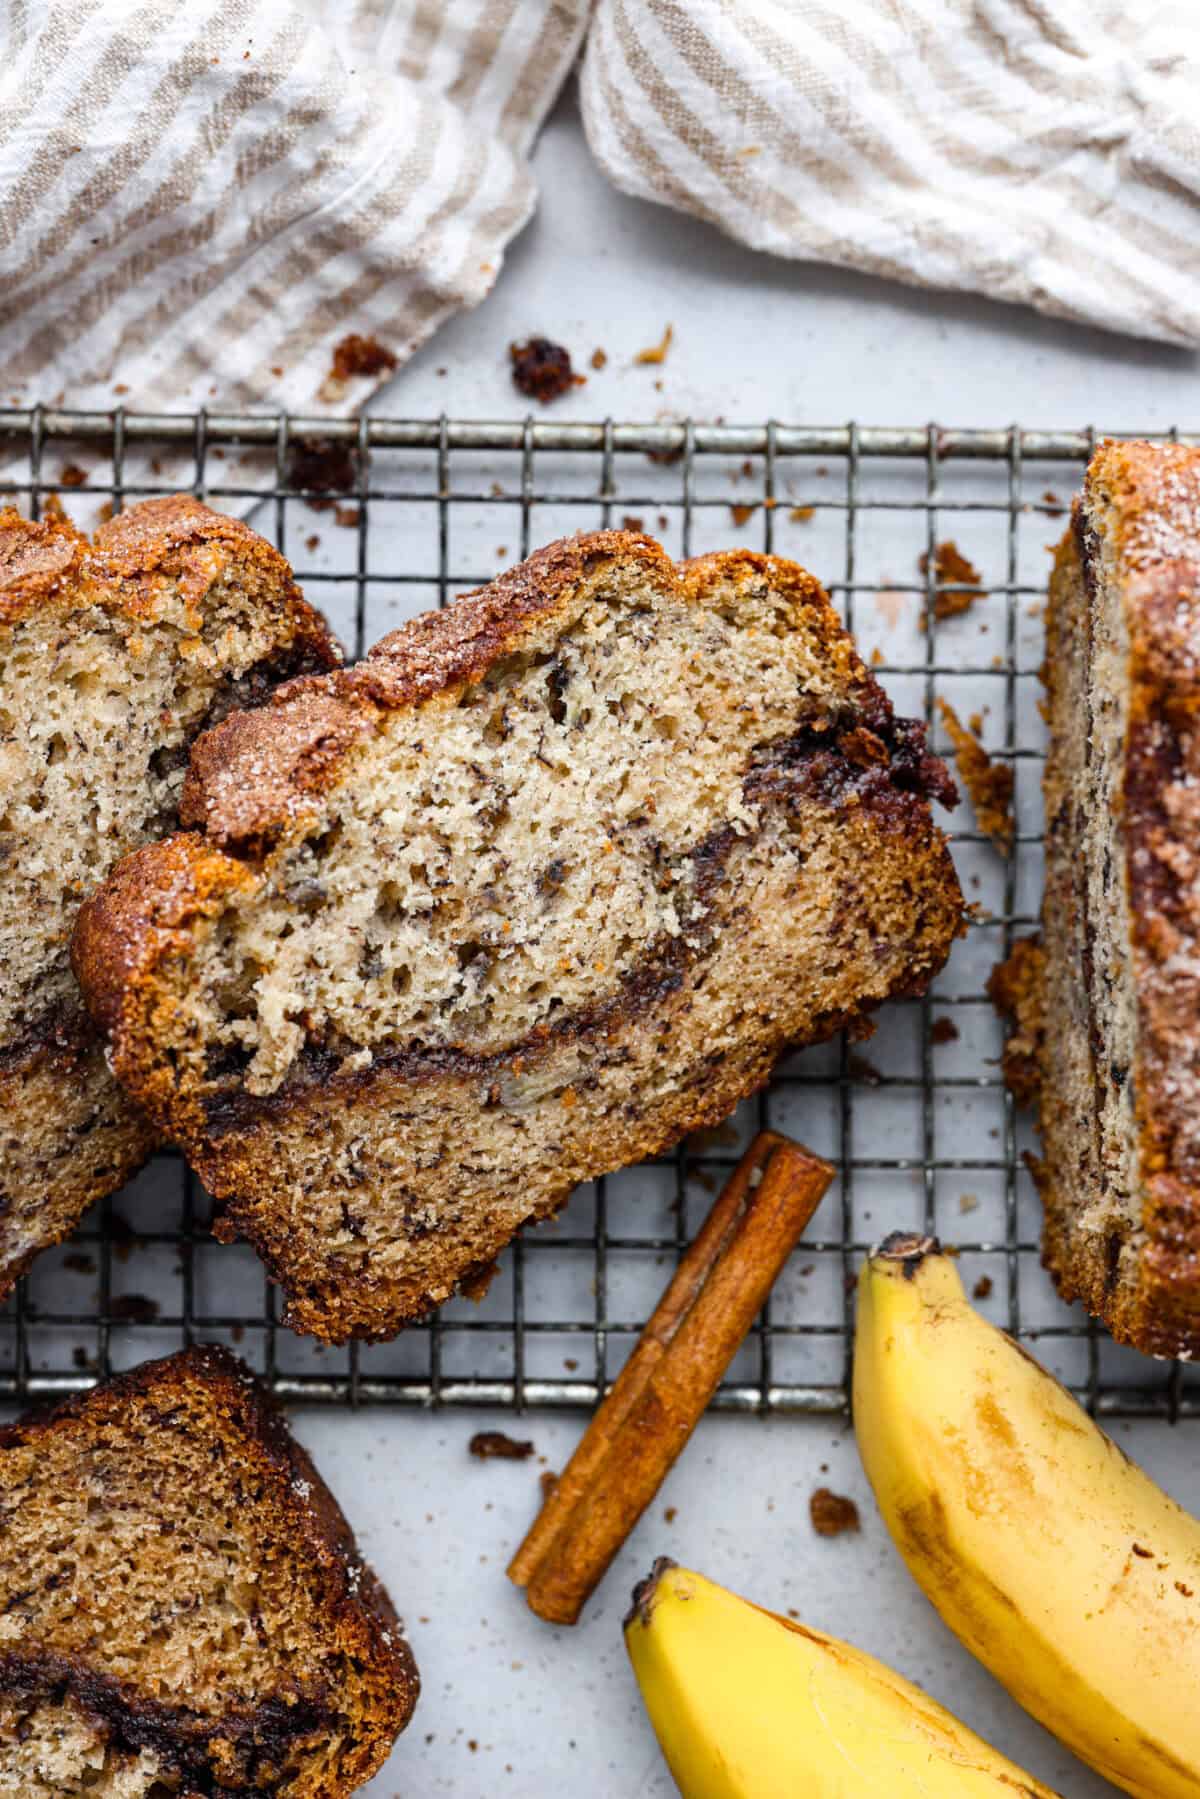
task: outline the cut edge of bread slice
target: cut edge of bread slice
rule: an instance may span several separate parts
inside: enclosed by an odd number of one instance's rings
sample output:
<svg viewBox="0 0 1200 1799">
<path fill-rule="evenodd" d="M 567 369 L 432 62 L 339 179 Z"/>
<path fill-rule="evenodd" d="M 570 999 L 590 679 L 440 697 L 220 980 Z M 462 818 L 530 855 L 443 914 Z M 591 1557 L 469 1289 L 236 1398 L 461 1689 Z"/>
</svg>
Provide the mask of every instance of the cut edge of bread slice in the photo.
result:
<svg viewBox="0 0 1200 1799">
<path fill-rule="evenodd" d="M 122 854 L 174 823 L 190 738 L 235 706 L 258 703 L 279 680 L 336 666 L 338 650 L 319 615 L 301 598 L 284 557 L 242 522 L 219 515 L 185 494 L 140 502 L 100 526 L 90 541 L 58 511 L 31 522 L 9 507 L 0 518 L 0 967 L 0 1297 L 42 1249 L 68 1236 L 88 1206 L 117 1189 L 142 1163 L 157 1140 L 154 1128 L 114 1081 L 68 965 L 66 951 L 77 902 Z"/>
<path fill-rule="evenodd" d="M 119 1799 L 250 1790 L 287 1799 L 344 1799 L 377 1771 L 412 1714 L 420 1682 L 391 1600 L 359 1554 L 344 1515 L 265 1389 L 235 1356 L 207 1345 L 138 1367 L 77 1398 L 0 1430 L 0 1616 L 0 1783 L 28 1798 L 100 1794 Z"/>
<path fill-rule="evenodd" d="M 992 981 L 993 998 L 1015 1021 L 1005 1057 L 1005 1075 L 1018 1100 L 1036 1104 L 1043 1153 L 1031 1162 L 1046 1212 L 1042 1256 L 1064 1299 L 1079 1299 L 1121 1341 L 1159 1356 L 1200 1353 L 1200 973 L 1200 622 L 1200 452 L 1180 446 L 1108 441 L 1095 453 L 1049 583 L 1045 679 L 1050 743 L 1045 772 L 1046 872 L 1039 938 L 1019 944 Z"/>
<path fill-rule="evenodd" d="M 557 542 L 477 594 L 402 627 L 352 670 L 292 684 L 260 712 L 235 717 L 196 744 L 182 809 L 188 832 L 129 858 L 80 914 L 74 964 L 123 1082 L 178 1139 L 218 1202 L 218 1232 L 248 1237 L 287 1292 L 289 1323 L 331 1340 L 386 1336 L 479 1277 L 523 1223 L 552 1213 L 579 1182 L 657 1154 L 761 1086 L 784 1048 L 870 1027 L 867 1014 L 887 997 L 924 991 L 964 925 L 961 891 L 928 798 L 955 798 L 945 767 L 925 750 L 923 726 L 897 719 L 816 581 L 793 563 L 740 551 L 675 566 L 653 540 L 614 531 Z"/>
</svg>

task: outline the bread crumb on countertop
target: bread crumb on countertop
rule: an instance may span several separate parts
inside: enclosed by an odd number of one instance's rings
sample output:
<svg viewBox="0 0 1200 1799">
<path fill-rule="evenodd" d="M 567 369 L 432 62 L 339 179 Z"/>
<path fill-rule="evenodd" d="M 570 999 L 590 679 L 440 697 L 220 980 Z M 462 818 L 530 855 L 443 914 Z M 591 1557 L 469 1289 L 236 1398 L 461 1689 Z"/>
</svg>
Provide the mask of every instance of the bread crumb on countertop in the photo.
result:
<svg viewBox="0 0 1200 1799">
<path fill-rule="evenodd" d="M 469 1454 L 481 1460 L 496 1459 L 525 1460 L 534 1454 L 535 1447 L 532 1441 L 517 1440 L 500 1431 L 480 1431 L 473 1435 L 468 1443 Z"/>
<path fill-rule="evenodd" d="M 964 613 L 978 600 L 986 597 L 986 591 L 981 584 L 981 573 L 958 548 L 954 540 L 945 540 L 937 545 L 932 553 L 932 570 L 934 581 L 932 608 L 934 618 L 939 620 Z M 931 554 L 927 550 L 918 558 L 918 568 L 923 576 L 929 576 L 931 565 Z"/>
<path fill-rule="evenodd" d="M 673 325 L 668 323 L 659 343 L 637 352 L 634 358 L 635 363 L 641 365 L 658 365 L 665 362 L 673 341 Z"/>
<path fill-rule="evenodd" d="M 1012 808 L 1015 780 L 1013 768 L 1009 763 L 994 762 L 977 738 L 961 721 L 947 701 L 939 697 L 937 705 L 944 726 L 953 743 L 957 770 L 968 792 L 979 827 L 1005 855 L 1011 848 L 1014 832 Z"/>
<path fill-rule="evenodd" d="M 810 1517 L 815 1534 L 825 1537 L 834 1537 L 849 1532 L 860 1532 L 861 1522 L 856 1503 L 849 1496 L 840 1495 L 825 1487 L 818 1487 L 810 1496 Z"/>
<path fill-rule="evenodd" d="M 545 337 L 535 336 L 520 344 L 513 342 L 509 347 L 513 381 L 519 392 L 543 405 L 548 404 L 585 380 L 574 372 L 569 352 L 562 346 Z"/>
</svg>

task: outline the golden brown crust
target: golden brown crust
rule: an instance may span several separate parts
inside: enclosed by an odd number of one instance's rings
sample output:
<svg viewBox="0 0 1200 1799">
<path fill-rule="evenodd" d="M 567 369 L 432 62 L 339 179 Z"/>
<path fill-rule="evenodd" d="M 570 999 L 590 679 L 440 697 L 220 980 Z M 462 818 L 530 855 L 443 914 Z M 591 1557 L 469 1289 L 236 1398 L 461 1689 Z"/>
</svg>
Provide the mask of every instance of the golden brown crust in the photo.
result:
<svg viewBox="0 0 1200 1799">
<path fill-rule="evenodd" d="M 39 606 L 53 601 L 77 579 L 87 547 L 87 540 L 62 516 L 54 513 L 39 521 L 26 520 L 12 506 L 0 509 L 0 626 L 10 625 Z"/>
<path fill-rule="evenodd" d="M 295 660 L 314 669 L 331 669 L 340 664 L 340 653 L 321 616 L 304 600 L 280 551 L 242 521 L 213 511 L 188 494 L 179 494 L 142 501 L 101 525 L 94 535 L 88 571 L 98 589 L 94 598 L 120 606 L 134 617 L 155 611 L 163 582 L 170 582 L 186 599 L 206 593 L 218 572 L 236 570 L 239 580 L 255 590 L 262 603 L 288 621 L 288 636 L 296 651 Z"/>
<path fill-rule="evenodd" d="M 204 831 L 212 843 L 255 856 L 263 855 L 277 836 L 304 815 L 308 802 L 327 790 L 334 781 L 349 750 L 369 733 L 372 709 L 340 696 L 331 683 L 316 679 L 291 683 L 285 701 L 246 713 L 236 713 L 200 737 L 194 744 L 180 806 L 180 824 Z"/>
<path fill-rule="evenodd" d="M 290 569 L 281 554 L 264 538 L 241 520 L 213 510 L 190 494 L 180 493 L 140 501 L 99 525 L 93 536 L 93 549 L 105 569 L 120 579 L 160 569 L 182 545 L 199 542 L 236 546 L 242 557 L 257 563 L 290 581 Z"/>
<path fill-rule="evenodd" d="M 159 842 L 147 844 L 124 859 L 81 909 L 72 940 L 72 962 L 93 1019 L 110 1035 L 118 1030 L 122 1002 L 143 966 L 160 964 L 177 941 L 182 947 L 193 919 L 218 910 L 226 895 L 238 885 L 252 886 L 254 877 L 239 863 L 208 846 L 197 833 L 181 833 Z"/>
<path fill-rule="evenodd" d="M 4 1485 L 6 1453 L 25 1448 L 119 1433 L 170 1429 L 173 1410 L 195 1402 L 200 1388 L 214 1413 L 212 1450 L 217 1468 L 231 1462 L 241 1465 L 261 1516 L 265 1537 L 287 1546 L 287 1554 L 306 1569 L 305 1582 L 319 1617 L 323 1650 L 343 1656 L 356 1671 L 358 1692 L 335 1695 L 358 1734 L 352 1785 L 339 1784 L 329 1799 L 341 1799 L 379 1768 L 411 1716 L 420 1689 L 417 1669 L 390 1598 L 360 1554 L 348 1521 L 305 1450 L 293 1439 L 280 1409 L 248 1368 L 226 1349 L 208 1344 L 141 1365 L 47 1411 L 35 1412 L 0 1430 L 0 1489 Z M 172 1750 L 168 1709 L 100 1669 L 74 1665 L 71 1657 L 62 1669 L 120 1712 L 143 1718 L 149 1742 L 159 1730 L 164 1761 L 170 1766 Z M 24 1653 L 39 1647 L 9 1640 L 7 1661 L 20 1665 Z M 276 1696 L 262 1696 L 268 1709 Z"/>
<path fill-rule="evenodd" d="M 416 705 L 480 680 L 536 626 L 550 626 L 566 610 L 576 589 L 607 563 L 619 562 L 637 570 L 644 582 L 670 592 L 677 581 L 674 564 L 655 540 L 632 532 L 612 530 L 580 535 L 549 544 L 483 588 L 462 596 L 452 607 L 420 615 L 381 640 L 362 662 L 340 679 L 339 691 L 352 692 L 390 710 Z"/>
<path fill-rule="evenodd" d="M 241 576 L 260 589 L 263 601 L 288 622 L 288 635 L 297 652 L 294 659 L 314 669 L 332 669 L 340 663 L 339 651 L 320 615 L 302 598 L 284 556 L 242 521 L 215 512 L 188 494 L 143 500 L 100 526 L 90 541 L 60 512 L 51 512 L 39 521 L 27 520 L 12 508 L 0 509 L 0 626 L 11 626 L 31 612 L 48 607 L 99 605 L 137 619 L 153 612 L 167 579 L 187 597 L 191 587 L 199 598 L 218 573 L 236 566 Z"/>
</svg>

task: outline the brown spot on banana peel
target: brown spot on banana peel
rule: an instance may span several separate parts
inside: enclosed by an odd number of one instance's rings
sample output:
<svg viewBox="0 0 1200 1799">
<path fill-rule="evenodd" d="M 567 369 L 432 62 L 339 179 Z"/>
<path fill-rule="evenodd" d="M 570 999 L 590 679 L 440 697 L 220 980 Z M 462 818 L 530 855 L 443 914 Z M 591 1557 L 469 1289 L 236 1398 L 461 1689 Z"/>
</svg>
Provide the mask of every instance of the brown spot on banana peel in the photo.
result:
<svg viewBox="0 0 1200 1799">
<path fill-rule="evenodd" d="M 975 1516 L 986 1516 L 991 1512 L 1007 1510 L 1006 1488 L 1019 1487 L 1027 1498 L 1032 1500 L 1035 1495 L 1035 1482 L 1022 1448 L 1021 1438 L 990 1386 L 980 1393 L 975 1402 L 976 1421 L 981 1434 L 998 1454 L 1003 1470 L 1002 1483 L 993 1486 L 987 1466 L 962 1455 L 962 1471 L 967 1502 Z"/>
<path fill-rule="evenodd" d="M 924 1563 L 936 1570 L 939 1588 L 952 1592 L 980 1639 L 985 1641 L 990 1633 L 990 1621 L 980 1613 L 963 1576 L 966 1566 L 965 1559 L 951 1545 L 948 1516 L 939 1494 L 931 1493 L 927 1498 L 915 1504 L 900 1508 L 896 1518 L 899 1548 L 907 1561 Z M 1020 1613 L 1011 1596 L 976 1569 L 970 1585 L 987 1593 L 999 1607 L 1019 1618 Z"/>
<path fill-rule="evenodd" d="M 671 1557 L 663 1556 L 656 1559 L 648 1576 L 635 1585 L 632 1593 L 630 1609 L 621 1622 L 623 1629 L 627 1629 L 635 1622 L 639 1622 L 644 1626 L 649 1626 L 658 1585 L 663 1575 L 679 1566 Z"/>
<path fill-rule="evenodd" d="M 900 1262 L 904 1279 L 910 1281 L 914 1279 L 921 1265 L 927 1257 L 945 1253 L 937 1237 L 916 1233 L 896 1231 L 891 1233 L 881 1242 L 873 1253 L 872 1259 Z"/>
<path fill-rule="evenodd" d="M 975 1404 L 976 1419 L 980 1432 L 1000 1450 L 1006 1472 L 1016 1478 L 1023 1487 L 1032 1492 L 1033 1482 L 1022 1448 L 1021 1438 L 1003 1408 L 994 1391 L 989 1387 L 980 1393 Z"/>
<path fill-rule="evenodd" d="M 1022 1612 L 1011 1597 L 952 1545 L 947 1512 L 938 1494 L 932 1493 L 922 1502 L 897 1510 L 895 1533 L 897 1547 L 942 1618 L 980 1661 L 996 1672 L 990 1650 L 996 1627 L 979 1602 L 985 1595 L 996 1608 L 1009 1615 L 1031 1643 L 1039 1643 L 1060 1677 L 1054 1686 L 1043 1680 L 1029 1686 L 1001 1679 L 1018 1702 L 1070 1747 L 1074 1733 L 1063 1726 L 1084 1710 L 1065 1697 L 1059 1711 L 1048 1710 L 1044 1702 L 1049 1691 L 1069 1696 L 1073 1690 L 1084 1699 L 1099 1698 Z M 1168 1749 L 1137 1733 L 1123 1747 L 1146 1758 L 1148 1775 L 1156 1768 L 1178 1779 L 1195 1780 L 1196 1770 L 1174 1757 Z M 1090 1764 L 1106 1777 L 1121 1785 L 1122 1765 L 1097 1759 Z M 936 1572 L 932 1590 L 921 1580 L 918 1571 L 922 1563 Z M 1006 1642 L 1014 1641 L 1014 1626 L 1006 1620 L 1002 1627 Z M 936 1595 L 945 1593 L 950 1604 L 945 1611 Z M 1101 1699 L 1107 1710 L 1116 1710 Z"/>
</svg>

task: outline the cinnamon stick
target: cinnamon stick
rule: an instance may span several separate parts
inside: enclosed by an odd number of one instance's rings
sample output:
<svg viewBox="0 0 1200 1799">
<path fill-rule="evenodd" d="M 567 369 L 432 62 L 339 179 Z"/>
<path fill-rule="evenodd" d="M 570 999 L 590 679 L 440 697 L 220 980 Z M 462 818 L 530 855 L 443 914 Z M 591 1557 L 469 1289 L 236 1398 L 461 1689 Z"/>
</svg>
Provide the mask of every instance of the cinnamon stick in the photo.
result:
<svg viewBox="0 0 1200 1799">
<path fill-rule="evenodd" d="M 592 1418 L 576 1450 L 508 1567 L 509 1578 L 524 1589 L 532 1611 L 550 1622 L 572 1624 L 677 1459 L 766 1298 L 775 1279 L 815 1211 L 834 1173 L 830 1165 L 782 1135 L 765 1131 L 749 1147 L 685 1255 L 623 1370 Z"/>
</svg>

